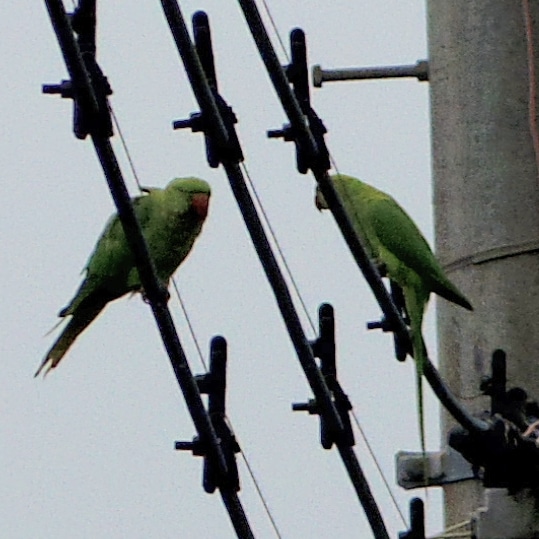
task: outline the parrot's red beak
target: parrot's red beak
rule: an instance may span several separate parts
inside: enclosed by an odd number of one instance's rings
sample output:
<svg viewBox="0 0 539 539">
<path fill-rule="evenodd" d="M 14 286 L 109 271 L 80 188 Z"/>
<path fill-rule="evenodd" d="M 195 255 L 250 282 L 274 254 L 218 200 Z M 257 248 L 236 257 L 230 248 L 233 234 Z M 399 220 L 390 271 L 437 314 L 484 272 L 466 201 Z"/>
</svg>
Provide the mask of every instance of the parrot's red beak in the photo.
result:
<svg viewBox="0 0 539 539">
<path fill-rule="evenodd" d="M 199 193 L 192 196 L 191 206 L 202 221 L 206 218 L 208 212 L 209 200 L 209 195 L 203 193 Z"/>
</svg>

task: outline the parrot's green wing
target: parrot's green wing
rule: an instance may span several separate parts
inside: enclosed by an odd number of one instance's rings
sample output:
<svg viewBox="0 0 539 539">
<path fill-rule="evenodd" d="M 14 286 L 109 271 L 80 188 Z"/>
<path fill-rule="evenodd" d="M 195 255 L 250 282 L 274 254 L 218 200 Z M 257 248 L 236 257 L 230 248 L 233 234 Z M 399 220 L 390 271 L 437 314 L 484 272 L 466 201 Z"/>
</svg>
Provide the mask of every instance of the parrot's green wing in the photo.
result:
<svg viewBox="0 0 539 539">
<path fill-rule="evenodd" d="M 62 317 L 73 314 L 78 307 L 89 297 L 100 291 L 102 295 L 108 297 L 108 301 L 115 299 L 130 291 L 127 285 L 129 273 L 134 263 L 133 255 L 126 241 L 124 232 L 119 217 L 115 214 L 108 221 L 85 267 L 86 276 L 79 289 L 70 303 L 58 315 Z M 143 195 L 132 200 L 134 209 L 142 229 L 146 227 L 150 217 L 153 200 L 151 195 Z M 156 191 L 163 191 L 160 189 L 153 190 L 154 196 Z"/>
<path fill-rule="evenodd" d="M 449 281 L 427 242 L 414 222 L 391 196 L 383 194 L 383 196 L 376 196 L 366 204 L 367 218 L 370 222 L 376 236 L 381 245 L 407 267 L 417 273 L 420 277 L 425 288 L 471 311 L 471 305 L 461 292 Z"/>
</svg>

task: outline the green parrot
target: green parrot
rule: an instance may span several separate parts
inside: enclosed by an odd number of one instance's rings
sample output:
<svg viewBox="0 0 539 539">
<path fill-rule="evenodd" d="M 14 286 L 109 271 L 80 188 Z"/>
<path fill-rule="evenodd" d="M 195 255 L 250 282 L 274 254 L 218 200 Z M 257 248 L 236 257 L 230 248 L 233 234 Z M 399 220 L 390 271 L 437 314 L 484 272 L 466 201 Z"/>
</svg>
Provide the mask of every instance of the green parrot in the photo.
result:
<svg viewBox="0 0 539 539">
<path fill-rule="evenodd" d="M 473 310 L 469 301 L 447 277 L 424 237 L 410 217 L 391 196 L 355 178 L 337 173 L 331 179 L 348 215 L 370 258 L 381 269 L 381 273 L 400 286 L 403 292 L 405 306 L 409 319 L 413 353 L 416 365 L 420 435 L 422 450 L 425 451 L 422 381 L 423 370 L 427 358 L 421 331 L 424 313 L 431 291 L 436 294 L 469 310 Z M 321 192 L 317 187 L 315 202 L 319 210 L 329 208 Z"/>
<path fill-rule="evenodd" d="M 173 273 L 189 253 L 201 229 L 207 214 L 211 190 L 209 184 L 203 180 L 191 177 L 174 179 L 163 189 L 153 188 L 145 189 L 147 194 L 134 198 L 132 203 L 153 260 L 158 278 L 167 287 Z M 75 340 L 97 316 L 109 302 L 129 293 L 143 292 L 135 262 L 117 213 L 109 220 L 86 266 L 86 276 L 71 302 L 58 314 L 61 318 L 72 316 L 58 338 L 47 353 L 35 375 L 36 376 L 46 367 L 45 375 L 51 369 L 56 367 Z"/>
</svg>

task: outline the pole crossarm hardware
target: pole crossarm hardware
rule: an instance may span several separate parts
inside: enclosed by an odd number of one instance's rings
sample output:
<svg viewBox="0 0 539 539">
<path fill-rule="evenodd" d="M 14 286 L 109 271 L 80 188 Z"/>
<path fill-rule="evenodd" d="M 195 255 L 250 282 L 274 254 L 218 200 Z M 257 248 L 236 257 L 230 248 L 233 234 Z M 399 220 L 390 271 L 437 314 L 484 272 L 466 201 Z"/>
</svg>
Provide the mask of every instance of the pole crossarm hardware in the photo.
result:
<svg viewBox="0 0 539 539">
<path fill-rule="evenodd" d="M 250 236 L 272 290 L 303 370 L 338 449 L 351 481 L 373 531 L 374 536 L 378 539 L 390 539 L 383 520 L 353 449 L 349 444 L 342 421 L 333 401 L 332 395 L 321 372 L 318 367 L 296 311 L 289 291 L 267 238 L 244 180 L 239 164 L 238 156 L 234 149 L 233 123 L 223 118 L 208 80 L 205 62 L 214 56 L 204 51 L 199 52 L 192 42 L 179 6 L 176 0 L 160 0 L 174 40 L 185 68 L 199 106 L 206 137 L 215 137 L 214 146 L 225 150 L 231 148 L 231 152 L 223 151 L 220 157 Z M 198 24 L 204 19 L 196 13 L 194 19 L 196 33 Z M 210 45 L 210 40 L 206 40 L 206 46 Z"/>
<path fill-rule="evenodd" d="M 324 69 L 319 65 L 314 65 L 312 69 L 313 87 L 321 88 L 324 82 L 336 81 L 377 79 L 398 78 L 416 78 L 421 82 L 429 80 L 428 60 L 420 60 L 414 65 L 372 67 L 356 68 Z"/>
<path fill-rule="evenodd" d="M 471 433 L 458 426 L 449 432 L 449 445 L 463 455 L 472 465 L 477 476 L 481 478 L 485 488 L 507 488 L 511 494 L 525 488 L 537 489 L 539 485 L 539 407 L 536 401 L 529 400 L 526 390 L 516 387 L 506 390 L 506 353 L 499 349 L 492 352 L 492 376 L 482 382 L 481 387 L 484 394 L 489 396 L 491 401 L 490 411 L 485 411 L 484 416 L 491 428 L 485 433 Z"/>
<path fill-rule="evenodd" d="M 73 92 L 73 97 L 88 121 L 86 125 L 102 167 L 129 245 L 132 250 L 143 288 L 151 308 L 173 368 L 199 437 L 207 447 L 219 476 L 217 481 L 222 498 L 238 537 L 248 539 L 253 537 L 247 519 L 235 490 L 228 485 L 229 471 L 220 441 L 205 408 L 196 382 L 191 372 L 167 305 L 169 294 L 158 278 L 139 224 L 136 217 L 115 155 L 109 139 L 112 134 L 101 113 L 96 87 L 100 84 L 88 71 L 87 64 L 75 38 L 72 25 L 61 0 L 44 0 L 62 52 L 70 78 L 69 84 Z M 95 25 L 95 1 L 81 2 L 79 6 L 79 17 Z M 87 10 L 91 13 L 80 13 L 81 9 Z"/>
<path fill-rule="evenodd" d="M 290 123 L 291 131 L 295 135 L 294 143 L 302 145 L 302 151 L 311 159 L 310 167 L 354 259 L 372 291 L 384 315 L 383 323 L 387 323 L 398 339 L 399 346 L 403 347 L 405 343 L 410 343 L 409 331 L 398 308 L 393 301 L 383 282 L 379 272 L 369 258 L 349 219 L 328 175 L 326 168 L 318 166 L 326 160 L 319 155 L 325 148 L 318 145 L 310 129 L 304 113 L 290 85 L 286 74 L 278 59 L 254 0 L 238 0 L 265 66 Z M 458 422 L 471 432 L 484 432 L 489 428 L 486 422 L 472 416 L 453 395 L 443 381 L 431 361 L 427 360 L 424 370 L 425 377 L 443 406 L 449 411 Z"/>
</svg>

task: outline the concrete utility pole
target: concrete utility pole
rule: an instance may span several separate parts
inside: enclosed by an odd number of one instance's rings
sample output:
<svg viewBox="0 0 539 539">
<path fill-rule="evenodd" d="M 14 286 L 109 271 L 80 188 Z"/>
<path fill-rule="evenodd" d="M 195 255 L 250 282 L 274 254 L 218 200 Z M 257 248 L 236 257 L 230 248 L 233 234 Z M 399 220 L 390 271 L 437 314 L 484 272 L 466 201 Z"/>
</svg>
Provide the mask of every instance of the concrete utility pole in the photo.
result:
<svg viewBox="0 0 539 539">
<path fill-rule="evenodd" d="M 508 388 L 520 385 L 532 399 L 539 399 L 539 174 L 530 127 L 530 71 L 525 11 L 528 6 L 532 21 L 533 55 L 532 62 L 539 78 L 539 2 L 535 0 L 428 0 L 429 65 L 431 99 L 435 226 L 437 253 L 452 279 L 474 304 L 475 311 L 469 314 L 447 302 L 438 302 L 439 357 L 442 373 L 452 389 L 473 412 L 488 409 L 488 401 L 478 395 L 481 377 L 490 374 L 491 354 L 498 347 L 507 353 Z M 504 492 L 489 492 L 486 499 L 479 481 L 467 481 L 445 487 L 446 524 L 450 525 L 467 519 L 478 507 L 487 505 L 486 511 L 504 513 L 503 522 L 496 522 L 477 537 L 525 538 L 539 536 L 538 524 L 527 522 L 525 528 L 510 520 L 526 518 L 522 510 L 511 511 L 511 507 L 536 507 L 528 500 L 509 496 Z M 454 423 L 445 415 L 442 422 L 443 444 L 448 430 Z M 503 504 L 503 511 L 492 505 Z"/>
</svg>

